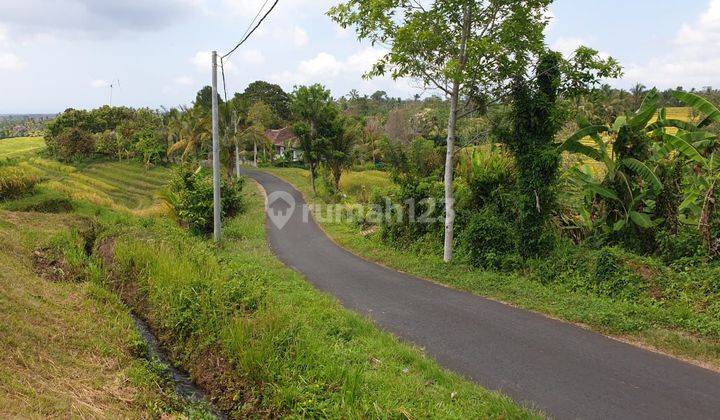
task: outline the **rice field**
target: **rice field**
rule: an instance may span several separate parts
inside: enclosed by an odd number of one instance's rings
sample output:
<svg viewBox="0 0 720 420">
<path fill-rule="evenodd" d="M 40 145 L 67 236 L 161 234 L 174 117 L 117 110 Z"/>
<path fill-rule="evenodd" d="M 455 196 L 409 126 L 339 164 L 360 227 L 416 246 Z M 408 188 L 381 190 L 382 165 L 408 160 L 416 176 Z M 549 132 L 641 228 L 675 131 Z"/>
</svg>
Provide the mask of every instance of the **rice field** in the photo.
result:
<svg viewBox="0 0 720 420">
<path fill-rule="evenodd" d="M 36 170 L 48 180 L 43 184 L 50 189 L 62 192 L 74 199 L 88 201 L 96 204 L 103 205 L 122 210 L 128 210 L 134 213 L 146 214 L 164 210 L 157 194 L 169 180 L 170 172 L 167 168 L 158 168 L 146 169 L 142 164 L 135 162 L 108 162 L 93 164 L 81 169 L 54 161 L 35 157 L 20 163 L 21 166 Z"/>
<path fill-rule="evenodd" d="M 43 137 L 19 137 L 17 138 L 0 139 L 0 160 L 7 159 L 19 158 L 35 154 L 45 148 L 45 143 Z"/>
</svg>

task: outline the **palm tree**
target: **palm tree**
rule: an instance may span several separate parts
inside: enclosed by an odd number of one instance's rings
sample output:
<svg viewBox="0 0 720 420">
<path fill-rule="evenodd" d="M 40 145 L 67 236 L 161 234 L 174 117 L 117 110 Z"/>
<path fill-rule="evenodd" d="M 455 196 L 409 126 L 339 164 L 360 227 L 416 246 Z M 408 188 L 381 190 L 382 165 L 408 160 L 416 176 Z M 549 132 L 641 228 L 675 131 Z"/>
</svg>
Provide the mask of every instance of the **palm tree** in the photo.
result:
<svg viewBox="0 0 720 420">
<path fill-rule="evenodd" d="M 209 116 L 201 110 L 196 108 L 189 108 L 183 113 L 179 121 L 173 123 L 173 130 L 170 131 L 175 138 L 175 143 L 170 146 L 168 150 L 168 155 L 171 156 L 181 152 L 181 158 L 184 162 L 189 157 L 196 158 L 203 150 L 204 146 L 208 145 L 211 139 L 211 121 Z"/>
</svg>

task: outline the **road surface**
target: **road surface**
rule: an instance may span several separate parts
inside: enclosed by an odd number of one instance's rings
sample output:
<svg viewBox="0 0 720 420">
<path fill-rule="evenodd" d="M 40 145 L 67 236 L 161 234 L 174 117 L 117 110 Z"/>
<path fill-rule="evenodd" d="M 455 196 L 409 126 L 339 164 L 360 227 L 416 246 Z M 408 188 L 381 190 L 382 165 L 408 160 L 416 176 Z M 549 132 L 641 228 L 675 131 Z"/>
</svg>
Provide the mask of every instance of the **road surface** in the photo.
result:
<svg viewBox="0 0 720 420">
<path fill-rule="evenodd" d="M 490 389 L 500 391 L 529 407 L 539 409 L 556 418 L 598 418 L 699 419 L 720 418 L 720 374 L 614 340 L 579 327 L 465 292 L 448 288 L 371 263 L 348 252 L 331 241 L 311 218 L 305 223 L 302 207 L 304 203 L 302 194 L 285 181 L 264 172 L 245 172 L 260 183 L 270 197 L 270 212 L 289 213 L 282 230 L 268 218 L 267 227 L 270 246 L 284 263 L 301 273 L 319 289 L 334 296 L 347 308 L 367 316 L 382 328 L 422 348 L 442 365 Z M 291 215 L 291 203 L 285 202 L 289 196 L 296 204 Z"/>
</svg>

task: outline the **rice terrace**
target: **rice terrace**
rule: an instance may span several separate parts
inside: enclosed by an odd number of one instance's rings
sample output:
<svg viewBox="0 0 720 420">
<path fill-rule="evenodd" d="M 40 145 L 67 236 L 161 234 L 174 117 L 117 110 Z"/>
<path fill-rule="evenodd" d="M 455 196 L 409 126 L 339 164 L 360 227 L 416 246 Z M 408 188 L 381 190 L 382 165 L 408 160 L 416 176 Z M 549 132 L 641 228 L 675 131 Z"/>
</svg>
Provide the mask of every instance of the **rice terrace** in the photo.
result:
<svg viewBox="0 0 720 420">
<path fill-rule="evenodd" d="M 719 72 L 720 0 L 608 2 L 556 0 L 393 0 L 175 0 L 144 2 L 65 0 L 45 3 L 4 0 L 0 12 L 0 418 L 440 418 L 709 419 L 720 414 L 720 110 Z"/>
</svg>

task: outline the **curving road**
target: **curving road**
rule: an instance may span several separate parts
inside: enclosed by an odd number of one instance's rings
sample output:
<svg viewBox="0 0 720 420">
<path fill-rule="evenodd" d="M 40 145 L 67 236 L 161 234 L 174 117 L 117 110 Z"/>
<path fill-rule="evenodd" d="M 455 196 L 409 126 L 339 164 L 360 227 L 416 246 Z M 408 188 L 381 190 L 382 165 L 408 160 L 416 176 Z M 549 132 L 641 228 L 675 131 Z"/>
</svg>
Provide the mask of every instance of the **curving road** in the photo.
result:
<svg viewBox="0 0 720 420">
<path fill-rule="evenodd" d="M 281 229 L 268 219 L 267 226 L 270 246 L 281 260 L 304 275 L 319 289 L 335 296 L 346 307 L 369 317 L 382 328 L 422 348 L 444 366 L 469 378 L 489 389 L 501 391 L 516 400 L 558 418 L 594 418 L 701 419 L 720 418 L 720 374 L 658 354 L 616 341 L 578 327 L 464 292 L 451 289 L 370 263 L 348 252 L 331 241 L 312 219 L 303 221 L 303 196 L 288 183 L 266 173 L 246 170 L 247 175 L 258 181 L 269 195 L 269 212 L 288 213 L 288 221 Z M 295 212 L 284 199 L 275 199 L 280 194 L 295 201 Z"/>
</svg>

